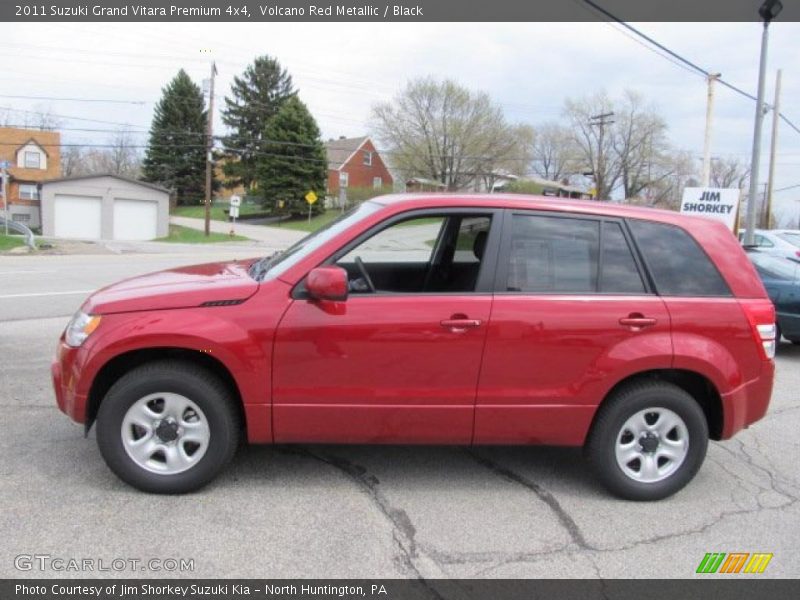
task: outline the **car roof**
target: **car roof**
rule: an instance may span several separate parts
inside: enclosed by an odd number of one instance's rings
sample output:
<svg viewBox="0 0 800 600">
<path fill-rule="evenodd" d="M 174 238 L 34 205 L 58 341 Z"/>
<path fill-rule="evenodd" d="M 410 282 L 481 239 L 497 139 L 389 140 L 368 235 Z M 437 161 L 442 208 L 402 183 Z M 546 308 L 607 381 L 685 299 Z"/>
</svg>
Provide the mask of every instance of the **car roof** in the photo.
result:
<svg viewBox="0 0 800 600">
<path fill-rule="evenodd" d="M 674 211 L 653 208 L 587 200 L 572 200 L 556 197 L 514 194 L 468 194 L 417 193 L 413 194 L 394 194 L 372 198 L 372 202 L 398 210 L 419 208 L 473 207 L 522 209 L 559 212 L 623 218 L 637 218 L 677 224 L 686 224 L 687 220 L 702 228 L 704 224 L 714 222 L 704 218 L 682 215 Z"/>
</svg>

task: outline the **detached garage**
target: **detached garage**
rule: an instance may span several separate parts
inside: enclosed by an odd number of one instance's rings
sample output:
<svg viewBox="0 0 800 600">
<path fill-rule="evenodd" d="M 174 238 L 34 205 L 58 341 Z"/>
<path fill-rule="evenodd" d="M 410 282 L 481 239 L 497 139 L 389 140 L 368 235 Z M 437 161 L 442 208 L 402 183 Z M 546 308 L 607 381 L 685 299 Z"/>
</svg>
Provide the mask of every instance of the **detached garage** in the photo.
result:
<svg viewBox="0 0 800 600">
<path fill-rule="evenodd" d="M 169 209 L 169 191 L 159 186 L 114 175 L 93 175 L 79 177 L 49 180 L 42 183 L 41 206 L 42 232 L 44 236 L 88 240 L 150 240 L 168 235 Z"/>
</svg>

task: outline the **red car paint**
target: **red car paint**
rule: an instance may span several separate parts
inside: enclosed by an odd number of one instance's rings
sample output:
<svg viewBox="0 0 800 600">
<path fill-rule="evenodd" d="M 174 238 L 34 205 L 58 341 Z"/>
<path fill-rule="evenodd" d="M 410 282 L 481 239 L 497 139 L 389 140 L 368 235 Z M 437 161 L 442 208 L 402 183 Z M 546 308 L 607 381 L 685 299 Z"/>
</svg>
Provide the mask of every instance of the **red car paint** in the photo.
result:
<svg viewBox="0 0 800 600">
<path fill-rule="evenodd" d="M 732 234 L 719 224 L 670 212 L 607 204 L 505 195 L 476 196 L 414 195 L 373 199 L 372 210 L 260 284 L 247 274 L 251 261 L 194 266 L 133 278 L 99 290 L 85 301 L 82 311 L 103 316 L 99 327 L 78 349 L 67 346 L 62 335 L 52 373 L 59 408 L 79 423 L 91 422 L 96 412 L 98 375 L 113 361 L 137 352 L 179 349 L 215 360 L 229 375 L 242 402 L 249 442 L 332 442 L 583 445 L 599 403 L 620 383 L 638 374 L 679 370 L 700 376 L 721 404 L 722 420 L 715 437 L 727 438 L 764 415 L 771 395 L 774 365 L 761 348 L 753 319 L 768 323 L 775 315 L 759 277 Z M 728 298 L 593 294 L 543 295 L 495 292 L 351 295 L 344 301 L 293 299 L 293 290 L 333 253 L 383 221 L 412 210 L 457 208 L 467 211 L 482 209 L 651 221 L 674 225 L 689 233 L 709 256 L 732 292 Z M 320 284 L 328 283 L 330 273 L 317 271 Z"/>
</svg>

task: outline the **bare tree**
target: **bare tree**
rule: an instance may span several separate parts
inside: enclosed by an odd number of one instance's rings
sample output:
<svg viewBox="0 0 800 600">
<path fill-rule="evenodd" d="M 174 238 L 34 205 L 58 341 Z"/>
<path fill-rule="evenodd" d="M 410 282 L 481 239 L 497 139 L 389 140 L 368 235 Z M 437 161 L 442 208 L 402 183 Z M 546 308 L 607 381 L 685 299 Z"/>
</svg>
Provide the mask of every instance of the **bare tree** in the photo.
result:
<svg viewBox="0 0 800 600">
<path fill-rule="evenodd" d="M 530 166 L 532 173 L 545 179 L 556 181 L 568 180 L 580 171 L 579 150 L 569 129 L 563 125 L 550 121 L 536 128 L 535 138 L 532 145 Z"/>
<path fill-rule="evenodd" d="M 99 174 L 112 174 L 135 179 L 139 177 L 141 172 L 141 155 L 136 145 L 131 132 L 123 128 L 113 133 L 104 145 L 97 147 L 68 146 L 61 154 L 61 163 L 63 175 L 68 177 L 73 176 Z"/>
<path fill-rule="evenodd" d="M 696 185 L 697 165 L 691 153 L 687 151 L 665 151 L 653 158 L 652 175 L 646 188 L 641 189 L 639 194 L 627 198 L 628 203 L 675 210 L 679 209 L 684 188 Z"/>
<path fill-rule="evenodd" d="M 599 116 L 615 112 L 612 101 L 603 91 L 577 100 L 566 100 L 565 113 L 569 122 L 573 141 L 577 149 L 582 171 L 591 172 L 594 183 L 596 197 L 602 199 L 609 198 L 620 177 L 620 164 L 614 148 L 613 133 L 610 129 L 611 124 Z"/>
<path fill-rule="evenodd" d="M 484 92 L 472 92 L 449 80 L 441 81 L 427 78 L 409 82 L 404 90 L 391 103 L 382 103 L 373 107 L 372 116 L 373 128 L 377 137 L 387 149 L 393 165 L 406 176 L 422 176 L 438 180 L 452 190 L 463 189 L 513 155 L 515 148 L 514 136 L 500 108 Z"/>
<path fill-rule="evenodd" d="M 81 170 L 82 170 L 85 160 L 83 148 L 79 146 L 70 146 L 63 149 L 60 156 L 61 160 L 61 168 L 62 176 L 67 177 L 71 177 L 83 174 Z"/>
<path fill-rule="evenodd" d="M 722 188 L 735 188 L 744 189 L 749 181 L 750 170 L 748 166 L 741 163 L 738 158 L 720 159 L 716 158 L 711 160 L 710 167 L 710 182 L 713 187 Z"/>
<path fill-rule="evenodd" d="M 659 179 L 666 177 L 673 171 L 669 168 L 663 169 L 664 165 L 675 166 L 669 151 L 669 144 L 666 137 L 666 124 L 653 107 L 645 106 L 642 97 L 636 92 L 626 90 L 622 100 L 616 104 L 613 144 L 619 163 L 621 184 L 625 198 L 632 198 L 637 196 Z"/>
</svg>

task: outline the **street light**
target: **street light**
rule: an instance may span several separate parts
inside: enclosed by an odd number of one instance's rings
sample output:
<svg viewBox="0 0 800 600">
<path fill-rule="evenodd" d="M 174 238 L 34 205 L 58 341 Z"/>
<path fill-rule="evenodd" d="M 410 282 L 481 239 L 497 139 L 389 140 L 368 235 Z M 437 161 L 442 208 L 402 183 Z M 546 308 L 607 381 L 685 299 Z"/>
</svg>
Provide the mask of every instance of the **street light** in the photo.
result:
<svg viewBox="0 0 800 600">
<path fill-rule="evenodd" d="M 756 217 L 756 200 L 759 171 L 761 134 L 764 114 L 766 110 L 764 103 L 765 76 L 767 57 L 769 23 L 778 16 L 783 7 L 781 0 L 766 0 L 760 7 L 758 12 L 764 23 L 762 37 L 759 72 L 757 100 L 755 116 L 753 145 L 751 163 L 751 170 L 744 243 L 748 245 L 754 245 L 754 233 Z"/>
</svg>

